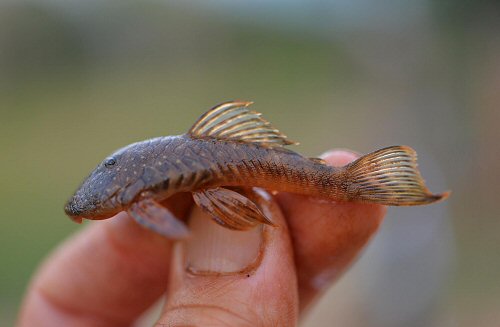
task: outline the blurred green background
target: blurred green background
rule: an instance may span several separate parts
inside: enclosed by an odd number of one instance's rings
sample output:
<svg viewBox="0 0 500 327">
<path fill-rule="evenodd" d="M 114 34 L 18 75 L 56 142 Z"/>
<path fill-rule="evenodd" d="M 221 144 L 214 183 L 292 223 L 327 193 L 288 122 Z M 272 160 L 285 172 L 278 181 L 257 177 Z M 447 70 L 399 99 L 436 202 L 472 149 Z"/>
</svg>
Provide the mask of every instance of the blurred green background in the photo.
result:
<svg viewBox="0 0 500 327">
<path fill-rule="evenodd" d="M 256 109 L 300 145 L 295 149 L 312 157 L 330 148 L 341 147 L 366 152 L 392 144 L 410 144 L 419 152 L 424 175 L 434 191 L 453 190 L 450 201 L 426 209 L 392 210 L 380 235 L 381 250 L 360 264 L 357 271 L 333 288 L 306 321 L 306 326 L 376 326 L 378 321 L 385 326 L 494 326 L 500 321 L 500 253 L 498 209 L 493 207 L 500 183 L 499 125 L 500 121 L 500 6 L 494 1 L 384 1 L 376 2 L 275 0 L 250 2 L 214 1 L 0 1 L 0 175 L 0 319 L 2 326 L 12 325 L 29 279 L 45 256 L 65 238 L 82 227 L 72 223 L 62 212 L 63 204 L 86 174 L 106 155 L 125 144 L 155 136 L 184 133 L 199 115 L 215 104 L 230 99 L 254 100 Z M 369 282 L 364 276 L 374 276 L 390 269 L 392 276 L 415 276 L 396 287 L 394 280 Z M 415 238 L 408 252 L 425 243 L 429 247 L 417 254 L 390 254 L 412 234 Z M 375 304 L 384 303 L 394 311 L 379 319 Z M 410 291 L 396 292 L 406 284 L 421 291 L 418 296 Z M 381 293 L 369 285 L 384 285 L 383 289 L 394 289 L 394 294 Z M 419 260 L 436 270 L 411 268 Z M 390 228 L 405 221 L 402 216 L 412 216 L 404 229 Z"/>
</svg>

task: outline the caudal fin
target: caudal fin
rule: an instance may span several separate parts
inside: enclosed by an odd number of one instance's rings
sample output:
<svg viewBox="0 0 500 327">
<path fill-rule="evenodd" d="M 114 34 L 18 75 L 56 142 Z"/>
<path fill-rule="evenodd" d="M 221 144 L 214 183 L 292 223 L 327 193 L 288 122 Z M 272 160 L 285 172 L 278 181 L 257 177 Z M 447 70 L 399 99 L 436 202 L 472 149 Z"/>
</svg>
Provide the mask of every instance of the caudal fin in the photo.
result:
<svg viewBox="0 0 500 327">
<path fill-rule="evenodd" d="M 448 192 L 441 194 L 432 194 L 427 188 L 417 168 L 416 157 L 416 153 L 412 148 L 405 146 L 392 146 L 371 153 L 360 158 L 346 166 L 346 175 L 348 182 L 348 192 L 352 200 L 396 206 L 405 206 L 429 204 L 446 198 L 449 194 Z"/>
</svg>

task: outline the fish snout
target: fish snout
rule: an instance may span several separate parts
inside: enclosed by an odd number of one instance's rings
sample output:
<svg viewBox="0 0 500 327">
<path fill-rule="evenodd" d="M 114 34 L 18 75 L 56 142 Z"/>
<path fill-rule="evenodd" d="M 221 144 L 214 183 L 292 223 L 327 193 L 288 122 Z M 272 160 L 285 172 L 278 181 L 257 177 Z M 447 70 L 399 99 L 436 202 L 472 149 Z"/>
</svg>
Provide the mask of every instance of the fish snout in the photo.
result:
<svg viewBox="0 0 500 327">
<path fill-rule="evenodd" d="M 81 223 L 83 218 L 82 215 L 83 215 L 85 211 L 82 207 L 78 205 L 74 198 L 71 198 L 67 203 L 64 208 L 65 213 L 74 221 L 78 223 Z"/>
<path fill-rule="evenodd" d="M 83 218 L 90 219 L 94 216 L 98 206 L 98 201 L 92 197 L 82 196 L 78 191 L 74 196 L 69 199 L 64 208 L 65 213 L 74 221 L 80 223 Z"/>
<path fill-rule="evenodd" d="M 82 219 L 96 220 L 100 220 L 109 218 L 113 216 L 120 211 L 121 208 L 118 208 L 114 206 L 110 206 L 105 203 L 101 202 L 97 197 L 93 196 L 82 196 L 77 192 L 66 204 L 64 208 L 65 213 L 74 221 L 81 224 Z"/>
</svg>

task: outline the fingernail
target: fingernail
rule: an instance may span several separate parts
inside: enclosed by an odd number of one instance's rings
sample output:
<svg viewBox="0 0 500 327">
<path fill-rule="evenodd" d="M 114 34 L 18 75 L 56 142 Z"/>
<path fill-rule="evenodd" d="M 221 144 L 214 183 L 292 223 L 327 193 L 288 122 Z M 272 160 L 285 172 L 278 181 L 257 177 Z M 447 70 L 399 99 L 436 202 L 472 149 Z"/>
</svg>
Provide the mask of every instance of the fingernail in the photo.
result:
<svg viewBox="0 0 500 327">
<path fill-rule="evenodd" d="M 198 274 L 224 274 L 241 273 L 251 270 L 257 266 L 261 256 L 263 240 L 263 227 L 260 225 L 248 231 L 236 231 L 225 228 L 214 222 L 209 215 L 203 212 L 195 205 L 190 218 L 189 225 L 192 236 L 185 244 L 185 255 L 187 268 L 191 273 Z"/>
<path fill-rule="evenodd" d="M 350 150 L 346 149 L 342 149 L 338 148 L 340 149 L 333 149 L 323 153 L 323 154 L 319 157 L 325 160 L 334 166 L 342 166 L 347 164 L 353 161 L 361 156 L 361 154 L 357 152 Z"/>
</svg>

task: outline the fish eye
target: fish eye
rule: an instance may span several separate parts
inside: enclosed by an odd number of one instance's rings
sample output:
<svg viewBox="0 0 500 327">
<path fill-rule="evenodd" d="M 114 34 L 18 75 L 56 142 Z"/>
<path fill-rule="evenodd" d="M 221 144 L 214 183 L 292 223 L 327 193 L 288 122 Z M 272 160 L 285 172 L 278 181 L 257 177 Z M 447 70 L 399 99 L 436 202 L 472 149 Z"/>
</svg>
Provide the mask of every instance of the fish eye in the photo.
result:
<svg viewBox="0 0 500 327">
<path fill-rule="evenodd" d="M 105 160 L 104 165 L 107 168 L 109 168 L 115 165 L 116 163 L 116 159 L 114 157 L 110 157 Z"/>
</svg>

